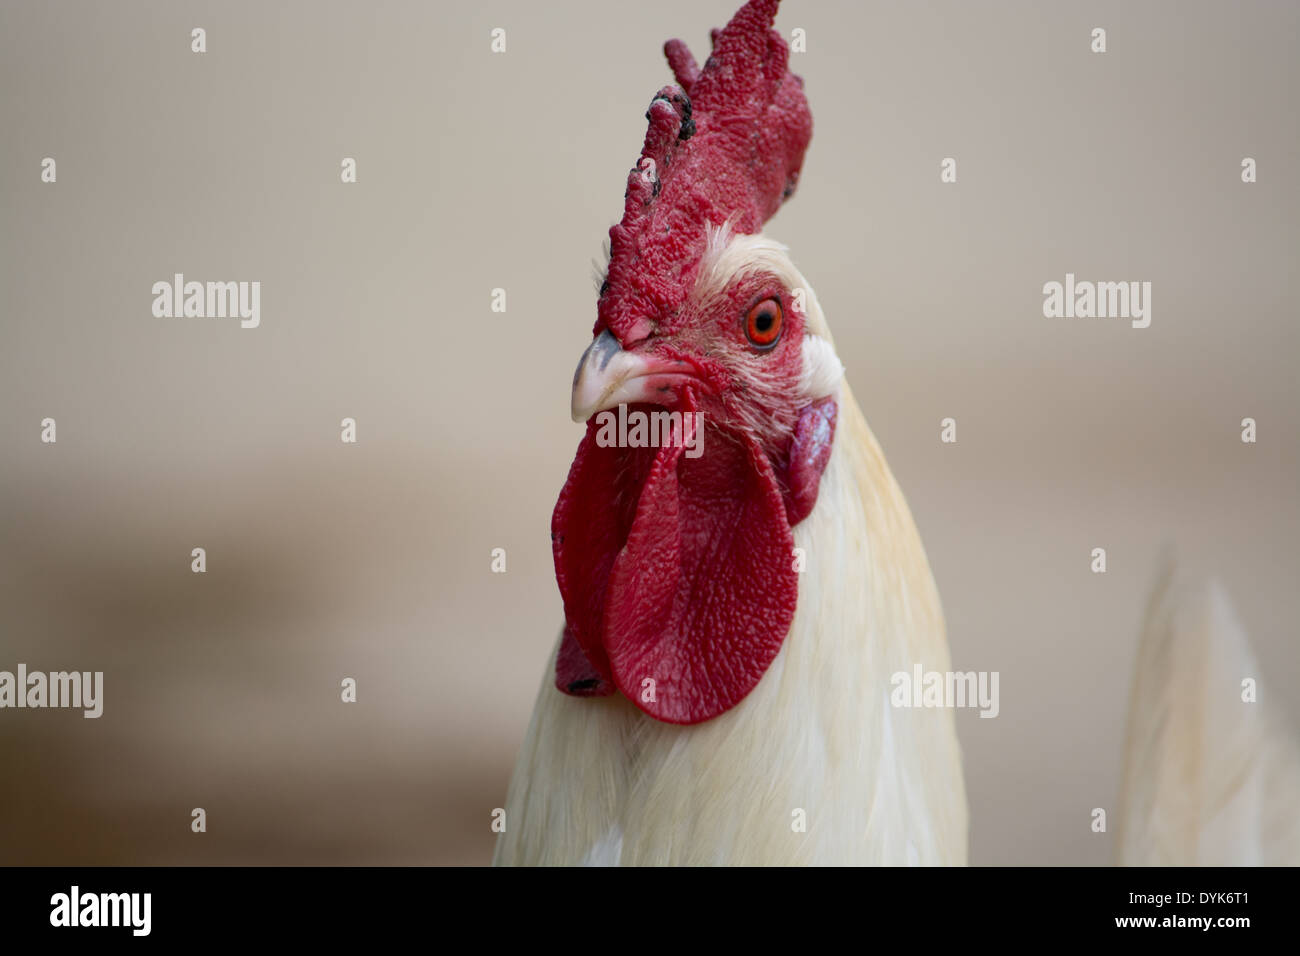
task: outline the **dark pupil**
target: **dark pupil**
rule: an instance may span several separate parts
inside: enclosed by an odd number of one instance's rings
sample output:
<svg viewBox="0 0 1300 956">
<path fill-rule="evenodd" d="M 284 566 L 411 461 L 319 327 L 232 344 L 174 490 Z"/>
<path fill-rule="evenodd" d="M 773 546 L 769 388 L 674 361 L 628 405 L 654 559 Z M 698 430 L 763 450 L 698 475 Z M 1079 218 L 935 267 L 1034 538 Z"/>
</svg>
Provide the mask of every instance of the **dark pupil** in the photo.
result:
<svg viewBox="0 0 1300 956">
<path fill-rule="evenodd" d="M 755 323 L 757 331 L 761 333 L 766 333 L 772 326 L 774 319 L 773 315 L 770 311 L 764 310 L 758 316 Z"/>
</svg>

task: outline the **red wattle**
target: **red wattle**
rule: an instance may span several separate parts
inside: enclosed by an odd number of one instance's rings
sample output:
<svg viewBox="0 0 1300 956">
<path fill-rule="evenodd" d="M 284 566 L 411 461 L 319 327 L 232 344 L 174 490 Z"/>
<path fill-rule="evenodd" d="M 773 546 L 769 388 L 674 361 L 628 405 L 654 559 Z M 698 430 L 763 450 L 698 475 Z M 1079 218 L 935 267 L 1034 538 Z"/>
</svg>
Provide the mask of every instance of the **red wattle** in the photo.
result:
<svg viewBox="0 0 1300 956">
<path fill-rule="evenodd" d="M 789 630 L 797 600 L 797 578 L 792 559 L 793 539 L 782 494 L 767 455 L 750 439 L 707 429 L 701 458 L 686 457 L 681 446 L 645 449 L 603 448 L 595 444 L 595 425 L 589 425 L 552 518 L 552 536 L 557 575 L 566 613 L 566 631 L 595 674 L 614 685 L 645 713 L 667 722 L 693 725 L 733 708 L 754 688 L 778 653 Z M 571 648 L 562 647 L 556 678 L 558 689 L 577 694 L 609 693 L 590 675 L 582 679 Z"/>
</svg>

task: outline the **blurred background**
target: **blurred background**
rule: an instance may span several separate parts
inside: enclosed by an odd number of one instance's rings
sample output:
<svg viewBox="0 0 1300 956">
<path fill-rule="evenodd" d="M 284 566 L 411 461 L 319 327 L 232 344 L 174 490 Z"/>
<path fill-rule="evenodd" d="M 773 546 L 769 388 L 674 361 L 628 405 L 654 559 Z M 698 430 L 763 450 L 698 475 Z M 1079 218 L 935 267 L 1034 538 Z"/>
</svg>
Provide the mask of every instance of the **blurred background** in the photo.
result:
<svg viewBox="0 0 1300 956">
<path fill-rule="evenodd" d="M 491 831 L 562 614 L 548 544 L 549 516 L 583 429 L 567 420 L 570 377 L 594 322 L 593 268 L 644 134 L 646 104 L 669 78 L 661 43 L 681 36 L 701 59 L 739 0 L 429 3 L 2 2 L 0 17 L 0 669 L 104 671 L 104 712 L 0 710 L 0 863 L 483 864 L 491 858 Z M 955 668 L 1001 672 L 1001 716 L 957 712 L 969 791 L 972 863 L 1110 863 L 1113 836 L 1089 831 L 1091 807 L 1114 808 L 1137 631 L 1164 547 L 1191 579 L 1222 579 L 1261 659 L 1262 695 L 1299 734 L 1300 346 L 1293 283 L 1300 242 L 1299 6 L 1273 3 L 841 3 L 787 0 L 776 26 L 807 31 L 792 68 L 804 77 L 816 127 L 798 194 L 768 225 L 819 293 L 854 389 L 914 510 L 944 600 Z M 1152 281 L 1153 322 L 1044 318 L 1042 286 L 1070 272 L 1082 279 Z M 178 272 L 193 280 L 261 281 L 261 321 L 154 318 L 151 285 Z M 957 419 L 958 443 L 939 443 L 943 417 Z M 1107 548 L 1108 573 L 1090 573 L 1092 548 Z M 1240 442 L 1242 418 L 1258 420 L 1258 444 Z M 958 183 L 939 183 L 943 158 L 957 159 Z M 342 678 L 357 679 L 357 704 L 340 703 Z M 340 442 L 342 418 L 357 419 L 358 443 Z M 357 183 L 340 183 L 342 158 L 356 158 Z M 1108 31 L 1105 55 L 1089 51 L 1094 26 Z M 207 549 L 207 573 L 190 572 L 192 548 Z M 1258 161 L 1258 183 L 1240 182 L 1245 156 Z M 207 810 L 207 833 L 190 832 L 192 808 Z M 57 420 L 57 444 L 39 440 L 44 417 Z M 491 573 L 491 549 L 506 549 L 507 573 Z M 41 182 L 42 158 L 57 160 L 57 183 Z M 191 53 L 193 28 L 206 30 L 207 53 Z M 492 289 L 506 289 L 507 311 L 491 311 Z"/>
</svg>

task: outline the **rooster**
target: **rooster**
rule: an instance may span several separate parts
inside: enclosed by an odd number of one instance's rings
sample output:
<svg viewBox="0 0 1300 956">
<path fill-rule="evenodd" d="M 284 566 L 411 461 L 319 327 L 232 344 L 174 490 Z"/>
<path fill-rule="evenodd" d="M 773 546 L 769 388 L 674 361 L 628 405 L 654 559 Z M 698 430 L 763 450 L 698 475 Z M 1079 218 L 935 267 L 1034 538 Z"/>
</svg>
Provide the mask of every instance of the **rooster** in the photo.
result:
<svg viewBox="0 0 1300 956">
<path fill-rule="evenodd" d="M 594 335 L 572 382 L 572 415 L 588 425 L 552 518 L 552 544 L 566 622 L 553 652 L 511 783 L 495 861 L 500 864 L 961 864 L 967 859 L 967 813 L 959 751 L 950 709 L 891 707 L 890 675 L 913 667 L 947 671 L 949 656 L 937 590 L 910 511 L 851 392 L 816 296 L 781 244 L 761 233 L 762 226 L 795 190 L 812 126 L 801 80 L 787 71 L 788 47 L 772 26 L 779 0 L 750 0 L 713 39 L 713 52 L 701 69 L 681 40 L 664 45 L 676 83 L 662 88 L 650 105 L 642 154 L 629 175 L 622 221 L 610 229 L 610 260 L 599 294 Z M 599 412 L 680 412 L 675 440 L 656 447 L 613 447 L 599 435 Z"/>
</svg>

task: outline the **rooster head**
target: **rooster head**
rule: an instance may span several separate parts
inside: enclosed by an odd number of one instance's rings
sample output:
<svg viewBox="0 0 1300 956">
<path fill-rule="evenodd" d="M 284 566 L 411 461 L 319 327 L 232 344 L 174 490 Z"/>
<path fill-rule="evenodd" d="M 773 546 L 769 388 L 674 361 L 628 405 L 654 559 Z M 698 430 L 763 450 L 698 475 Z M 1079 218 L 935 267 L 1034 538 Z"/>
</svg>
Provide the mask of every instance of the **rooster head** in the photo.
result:
<svg viewBox="0 0 1300 956">
<path fill-rule="evenodd" d="M 813 295 L 778 244 L 759 234 L 763 224 L 794 191 L 812 128 L 801 80 L 787 71 L 788 47 L 772 26 L 778 0 L 750 0 L 713 39 L 713 52 L 701 70 L 681 40 L 664 46 L 677 82 L 654 96 L 641 156 L 629 174 L 622 221 L 610 229 L 610 261 L 600 292 L 593 340 L 580 362 L 573 382 L 572 417 L 589 423 L 552 518 L 552 543 L 567 623 L 555 665 L 558 689 L 580 697 L 621 692 L 650 716 L 673 723 L 694 724 L 729 710 L 753 689 L 776 657 L 793 621 L 798 592 L 792 529 L 811 511 L 833 441 L 837 388 L 842 373 Z M 626 416 L 677 413 L 675 440 L 643 448 L 602 441 L 612 410 Z"/>
</svg>

